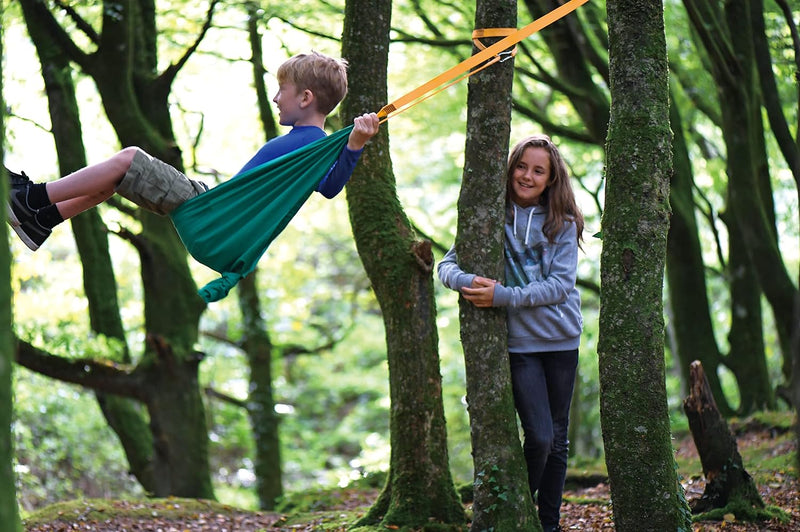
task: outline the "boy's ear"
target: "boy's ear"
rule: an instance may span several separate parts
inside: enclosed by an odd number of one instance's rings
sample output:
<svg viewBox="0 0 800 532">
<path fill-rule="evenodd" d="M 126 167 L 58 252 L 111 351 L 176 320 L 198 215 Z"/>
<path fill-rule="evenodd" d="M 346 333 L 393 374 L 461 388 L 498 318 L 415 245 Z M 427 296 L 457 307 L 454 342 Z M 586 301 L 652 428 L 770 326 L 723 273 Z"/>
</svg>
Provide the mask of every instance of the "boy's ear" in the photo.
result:
<svg viewBox="0 0 800 532">
<path fill-rule="evenodd" d="M 303 89 L 302 96 L 300 104 L 301 107 L 306 107 L 314 103 L 315 99 L 314 93 L 309 89 Z"/>
</svg>

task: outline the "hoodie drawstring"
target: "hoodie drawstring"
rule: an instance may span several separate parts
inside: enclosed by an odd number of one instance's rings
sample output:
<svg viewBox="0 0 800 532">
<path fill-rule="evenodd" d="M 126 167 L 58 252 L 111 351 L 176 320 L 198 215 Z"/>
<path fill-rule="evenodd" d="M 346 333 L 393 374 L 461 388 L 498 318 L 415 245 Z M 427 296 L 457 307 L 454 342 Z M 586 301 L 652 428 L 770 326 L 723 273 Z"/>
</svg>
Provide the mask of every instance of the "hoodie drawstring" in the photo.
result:
<svg viewBox="0 0 800 532">
<path fill-rule="evenodd" d="M 532 220 L 534 214 L 535 208 L 530 209 L 527 223 L 526 228 L 525 237 L 523 241 L 523 245 L 527 247 L 529 237 Z M 516 223 L 517 211 L 517 206 L 514 204 L 512 204 L 513 210 L 513 217 L 512 221 L 514 237 L 517 238 L 517 227 Z"/>
</svg>

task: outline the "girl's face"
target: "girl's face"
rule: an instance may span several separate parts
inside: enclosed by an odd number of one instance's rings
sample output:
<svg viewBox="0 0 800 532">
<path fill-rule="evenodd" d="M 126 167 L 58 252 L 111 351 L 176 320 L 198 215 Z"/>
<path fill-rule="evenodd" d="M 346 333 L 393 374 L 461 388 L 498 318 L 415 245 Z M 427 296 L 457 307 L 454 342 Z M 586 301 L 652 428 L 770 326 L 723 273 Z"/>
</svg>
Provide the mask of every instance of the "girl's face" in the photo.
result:
<svg viewBox="0 0 800 532">
<path fill-rule="evenodd" d="M 521 207 L 527 207 L 539 204 L 540 198 L 550 183 L 551 172 L 549 152 L 544 148 L 538 147 L 527 147 L 519 161 L 512 171 L 511 178 L 511 199 Z"/>
</svg>

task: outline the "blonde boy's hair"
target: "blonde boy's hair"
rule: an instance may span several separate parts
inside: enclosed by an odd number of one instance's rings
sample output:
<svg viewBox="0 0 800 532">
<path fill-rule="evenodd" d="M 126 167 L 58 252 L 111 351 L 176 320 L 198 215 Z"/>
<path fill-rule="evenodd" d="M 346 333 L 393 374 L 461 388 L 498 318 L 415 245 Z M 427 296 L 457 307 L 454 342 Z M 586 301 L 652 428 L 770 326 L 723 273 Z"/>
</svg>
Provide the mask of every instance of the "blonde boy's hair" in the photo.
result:
<svg viewBox="0 0 800 532">
<path fill-rule="evenodd" d="M 292 57 L 282 64 L 277 71 L 277 78 L 279 83 L 291 83 L 300 91 L 309 90 L 314 94 L 318 111 L 327 115 L 334 109 L 347 93 L 347 61 L 343 59 L 337 59 L 314 51 L 309 54 L 299 54 Z"/>
</svg>

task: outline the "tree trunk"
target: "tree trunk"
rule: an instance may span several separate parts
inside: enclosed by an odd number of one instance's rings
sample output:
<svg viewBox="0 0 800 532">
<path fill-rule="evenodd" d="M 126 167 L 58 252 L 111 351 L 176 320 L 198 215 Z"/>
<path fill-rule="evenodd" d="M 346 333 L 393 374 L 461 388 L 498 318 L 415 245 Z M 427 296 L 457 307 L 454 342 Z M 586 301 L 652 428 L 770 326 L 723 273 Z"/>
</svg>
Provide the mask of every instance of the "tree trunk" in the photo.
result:
<svg viewBox="0 0 800 532">
<path fill-rule="evenodd" d="M 609 48 L 612 107 L 607 142 L 606 206 L 602 221 L 603 247 L 601 257 L 601 278 L 602 292 L 598 349 L 601 392 L 601 418 L 616 530 L 621 532 L 647 530 L 690 530 L 688 511 L 678 485 L 672 452 L 665 382 L 663 305 L 662 294 L 669 214 L 669 180 L 671 173 L 668 72 L 662 2 L 658 0 L 608 0 Z"/>
<path fill-rule="evenodd" d="M 145 303 L 144 323 L 148 338 L 159 340 L 147 345 L 140 366 L 151 373 L 149 393 L 146 397 L 154 448 L 152 471 L 158 481 L 152 494 L 213 498 L 207 454 L 207 434 L 204 408 L 197 381 L 198 358 L 193 350 L 198 334 L 199 317 L 205 307 L 198 294 L 189 270 L 186 251 L 168 218 L 141 210 L 136 213 L 142 228 L 141 233 L 119 232 L 139 251 Z M 33 0 L 20 0 L 28 19 L 34 19 L 70 58 L 94 79 L 109 118 L 122 145 L 140 145 L 152 155 L 181 169 L 183 163 L 171 129 L 168 100 L 170 86 L 182 63 L 171 66 L 158 76 L 153 76 L 157 68 L 155 11 L 153 3 L 146 0 L 115 2 L 103 11 L 103 31 L 98 36 L 96 52 L 87 55 L 73 42 L 44 4 Z M 126 448 L 147 453 L 146 435 L 122 444 Z"/>
<path fill-rule="evenodd" d="M 461 340 L 464 352 L 466 380 L 475 479 L 472 530 L 539 530 L 540 526 L 527 481 L 527 470 L 521 447 L 510 379 L 505 312 L 498 308 L 480 309 L 460 297 Z M 468 87 L 467 132 L 463 178 L 458 204 L 458 224 L 455 244 L 460 265 L 464 270 L 495 279 L 503 279 L 503 229 L 505 216 L 506 166 L 510 133 L 511 91 L 513 80 L 513 61 L 496 64 L 470 78 Z M 516 2 L 478 0 L 476 8 L 475 28 L 516 27 Z"/>
<path fill-rule="evenodd" d="M 171 345 L 162 337 L 150 334 L 148 338 L 148 348 L 154 352 L 155 361 L 143 371 L 145 376 L 143 381 L 145 400 L 150 416 L 150 426 L 154 444 L 155 484 L 154 497 L 174 496 L 196 498 L 213 498 L 213 490 L 208 463 L 208 437 L 205 413 L 197 379 L 197 369 L 202 358 L 202 354 L 194 353 L 194 358 L 188 360 L 186 355 L 176 356 Z"/>
<path fill-rule="evenodd" d="M 69 60 L 37 17 L 31 15 L 31 11 L 23 5 L 27 26 L 41 62 L 60 173 L 65 175 L 87 165 L 81 126 L 71 67 Z M 109 250 L 106 228 L 96 208 L 70 219 L 83 270 L 83 284 L 88 303 L 90 326 L 95 333 L 119 340 L 124 347 L 119 362 L 131 364 L 117 298 L 117 287 Z M 145 417 L 139 405 L 127 399 L 96 392 L 98 403 L 106 420 L 118 436 L 126 454 L 130 470 L 147 492 L 154 492 L 152 439 L 149 434 Z"/>
<path fill-rule="evenodd" d="M 279 432 L 279 420 L 276 414 L 272 383 L 273 348 L 264 321 L 261 316 L 261 308 L 257 288 L 257 269 L 238 283 L 237 292 L 244 325 L 241 345 L 247 357 L 250 370 L 247 409 L 255 442 L 255 451 L 254 466 L 256 478 L 256 489 L 261 510 L 273 510 L 277 501 L 283 494 L 282 473 Z"/>
<path fill-rule="evenodd" d="M 366 147 L 347 189 L 348 208 L 357 248 L 382 310 L 385 324 L 391 400 L 390 431 L 391 453 L 387 482 L 380 496 L 360 524 L 381 524 L 391 527 L 420 527 L 435 522 L 460 526 L 467 520 L 455 490 L 449 468 L 445 420 L 441 389 L 433 278 L 433 258 L 430 242 L 418 240 L 397 198 L 388 145 L 388 129 L 385 124 Z M 391 6 L 391 0 L 348 0 L 346 4 L 342 54 L 350 63 L 349 78 L 350 92 L 342 106 L 343 123 L 348 124 L 359 114 L 380 109 L 387 101 L 387 72 Z"/>
<path fill-rule="evenodd" d="M 705 274 L 705 267 L 695 213 L 693 172 L 687 144 L 684 136 L 681 112 L 671 96 L 670 121 L 673 134 L 672 149 L 674 170 L 670 182 L 670 205 L 672 209 L 667 242 L 666 268 L 669 296 L 672 308 L 672 324 L 675 336 L 674 356 L 680 370 L 684 390 L 688 390 L 690 357 L 698 358 L 708 367 L 714 369 L 710 383 L 714 395 L 718 398 L 722 413 L 730 415 L 733 411 L 726 401 L 718 378 L 715 372 L 722 359 L 714 334 L 714 328 L 711 318 Z"/>
<path fill-rule="evenodd" d="M 792 352 L 793 366 L 791 384 L 789 392 L 795 409 L 796 416 L 800 416 L 800 327 L 795 329 L 792 341 Z M 797 448 L 800 449 L 800 419 L 796 419 L 794 424 L 796 436 Z M 800 316 L 800 292 L 798 292 L 795 301 L 795 311 L 797 316 Z M 796 452 L 796 465 L 798 470 L 800 470 L 800 452 Z"/>
<path fill-rule="evenodd" d="M 705 512 L 714 508 L 723 508 L 730 502 L 737 501 L 762 509 L 764 504 L 752 478 L 745 469 L 734 438 L 717 407 L 702 365 L 698 360 L 691 364 L 690 377 L 690 395 L 684 400 L 683 405 L 701 462 L 707 483 L 702 498 L 691 502 L 693 513 Z"/>
<path fill-rule="evenodd" d="M 760 90 L 755 76 L 756 60 L 752 35 L 751 14 L 747 0 L 734 0 L 724 3 L 724 12 L 718 3 L 691 0 L 683 0 L 690 20 L 709 56 L 712 72 L 719 94 L 723 134 L 726 146 L 729 184 L 729 212 L 739 223 L 741 237 L 759 284 L 771 306 L 784 357 L 784 374 L 788 379 L 790 368 L 791 337 L 800 322 L 794 312 L 794 301 L 798 291 L 786 269 L 778 247 L 762 124 Z"/>
<path fill-rule="evenodd" d="M 22 532 L 16 497 L 16 484 L 13 466 L 13 441 L 11 429 L 13 402 L 12 385 L 14 338 L 12 327 L 12 295 L 10 273 L 10 250 L 8 244 L 8 226 L 3 223 L 0 232 L 0 305 L 0 532 Z M 4 155 L 5 123 L 5 105 L 3 95 L 3 65 L 0 61 L 0 155 Z M 8 197 L 9 189 L 6 171 L 4 167 L 0 169 L 0 193 L 4 199 Z M 1 219 L 6 220 L 6 205 L 4 201 L 0 207 Z M 0 27 L 0 57 L 3 57 L 3 31 Z M 4 2 L 0 0 L 0 14 L 4 9 Z"/>
</svg>

